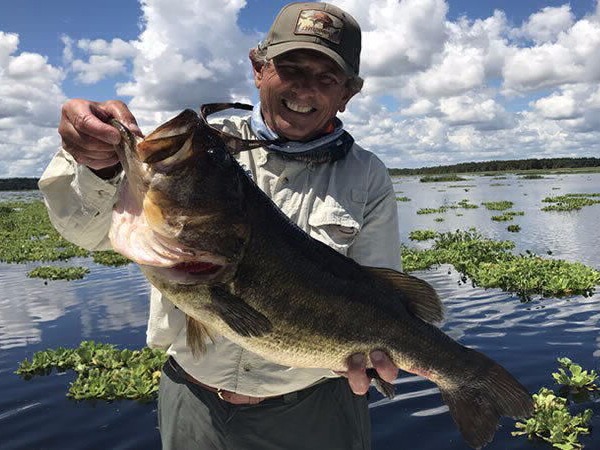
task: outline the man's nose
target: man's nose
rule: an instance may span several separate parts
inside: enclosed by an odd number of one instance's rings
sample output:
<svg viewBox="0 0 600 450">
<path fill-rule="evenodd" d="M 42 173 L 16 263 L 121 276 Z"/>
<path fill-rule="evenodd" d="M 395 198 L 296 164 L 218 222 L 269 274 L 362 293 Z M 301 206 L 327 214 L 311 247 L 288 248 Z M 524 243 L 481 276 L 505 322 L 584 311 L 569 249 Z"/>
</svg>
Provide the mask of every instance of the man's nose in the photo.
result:
<svg viewBox="0 0 600 450">
<path fill-rule="evenodd" d="M 302 73 L 298 75 L 294 80 L 292 88 L 297 90 L 299 92 L 310 92 L 316 89 L 317 84 L 317 79 L 311 74 Z"/>
</svg>

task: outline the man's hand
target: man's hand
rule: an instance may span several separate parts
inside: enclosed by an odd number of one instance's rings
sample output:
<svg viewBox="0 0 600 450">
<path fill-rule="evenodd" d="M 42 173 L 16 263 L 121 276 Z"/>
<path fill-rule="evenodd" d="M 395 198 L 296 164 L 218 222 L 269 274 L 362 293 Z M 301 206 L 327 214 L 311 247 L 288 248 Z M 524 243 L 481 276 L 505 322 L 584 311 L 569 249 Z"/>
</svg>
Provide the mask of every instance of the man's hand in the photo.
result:
<svg viewBox="0 0 600 450">
<path fill-rule="evenodd" d="M 371 381 L 366 372 L 366 361 L 364 355 L 360 353 L 356 353 L 349 357 L 347 361 L 348 372 L 337 372 L 347 378 L 353 392 L 358 395 L 363 395 L 367 393 Z M 379 350 L 374 350 L 370 355 L 370 359 L 374 369 L 378 372 L 379 376 L 384 380 L 391 383 L 398 377 L 398 369 L 386 354 Z"/>
<path fill-rule="evenodd" d="M 63 106 L 58 131 L 62 139 L 62 145 L 65 150 L 72 155 L 79 164 L 85 165 L 96 171 L 102 171 L 117 166 L 119 161 L 113 146 L 120 142 L 120 135 L 117 129 L 107 123 L 112 118 L 119 120 L 135 134 L 143 136 L 133 115 L 123 102 L 115 100 L 100 103 L 79 99 L 73 99 L 66 102 Z"/>
</svg>

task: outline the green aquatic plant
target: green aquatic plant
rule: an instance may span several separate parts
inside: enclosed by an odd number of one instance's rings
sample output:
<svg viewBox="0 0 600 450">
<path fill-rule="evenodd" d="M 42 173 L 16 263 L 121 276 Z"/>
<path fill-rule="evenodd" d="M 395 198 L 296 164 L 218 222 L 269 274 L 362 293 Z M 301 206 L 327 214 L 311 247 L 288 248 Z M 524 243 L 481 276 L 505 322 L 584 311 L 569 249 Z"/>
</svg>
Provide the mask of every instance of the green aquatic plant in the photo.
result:
<svg viewBox="0 0 600 450">
<path fill-rule="evenodd" d="M 600 389 L 596 383 L 598 376 L 595 370 L 588 371 L 583 369 L 580 365 L 572 362 L 568 357 L 558 358 L 560 366 L 557 373 L 553 373 L 552 375 L 557 384 L 558 383 L 568 389 L 569 393 L 574 394 L 586 391 L 597 391 Z"/>
<path fill-rule="evenodd" d="M 438 235 L 438 232 L 437 232 L 433 230 L 414 230 L 409 233 L 409 238 L 410 240 L 421 241 L 433 239 Z"/>
<path fill-rule="evenodd" d="M 504 214 L 500 215 L 492 216 L 491 219 L 493 221 L 509 221 L 513 220 L 514 216 L 509 214 Z"/>
<path fill-rule="evenodd" d="M 420 250 L 403 247 L 402 252 L 403 266 L 406 271 L 423 270 L 439 264 L 451 264 L 463 277 L 463 282 L 469 277 L 474 285 L 486 288 L 497 288 L 516 293 L 525 301 L 530 300 L 532 295 L 558 297 L 574 295 L 591 296 L 600 281 L 600 272 L 581 263 L 542 258 L 529 252 L 523 255 L 516 255 L 511 252 L 515 244 L 510 241 L 495 241 L 485 238 L 473 228 L 467 231 L 458 230 L 454 232 L 439 233 L 430 249 Z"/>
<path fill-rule="evenodd" d="M 522 228 L 518 225 L 508 225 L 507 228 L 508 231 L 511 232 L 519 232 L 521 229 Z"/>
<path fill-rule="evenodd" d="M 444 213 L 446 212 L 448 208 L 446 207 L 441 207 L 439 208 L 423 208 L 419 209 L 416 213 L 419 215 L 430 214 L 439 214 Z"/>
<path fill-rule="evenodd" d="M 400 196 L 402 197 L 396 197 L 397 202 L 398 201 L 405 202 L 411 201 L 411 199 L 405 196 Z"/>
<path fill-rule="evenodd" d="M 81 279 L 91 271 L 86 268 L 78 266 L 76 267 L 43 266 L 38 266 L 27 273 L 27 276 L 31 278 L 37 278 L 53 280 L 72 280 Z"/>
<path fill-rule="evenodd" d="M 541 179 L 546 178 L 542 175 L 538 174 L 526 174 L 521 176 L 522 179 Z"/>
<path fill-rule="evenodd" d="M 507 210 L 513 207 L 514 203 L 511 201 L 496 201 L 494 202 L 482 202 L 482 206 L 483 205 L 489 210 L 498 211 L 502 211 Z"/>
<path fill-rule="evenodd" d="M 97 343 L 93 341 L 83 341 L 78 348 L 72 349 L 60 348 L 36 352 L 30 361 L 26 359 L 20 363 L 15 373 L 27 379 L 37 375 L 49 375 L 54 368 L 59 371 L 74 370 L 77 374 L 76 380 L 70 385 L 67 396 L 76 400 L 89 399 L 97 399 L 110 400 L 122 399 L 151 400 L 155 398 L 160 378 L 161 369 L 167 358 L 166 352 L 160 350 L 145 348 L 139 350 L 119 349 L 110 344 Z"/>
<path fill-rule="evenodd" d="M 45 205 L 39 200 L 33 201 L 0 202 L 0 239 L 4 243 L 0 247 L 0 262 L 15 263 L 65 261 L 75 257 L 93 257 L 94 262 L 104 265 L 118 266 L 130 263 L 131 261 L 112 251 L 90 252 L 67 241 L 58 234 L 50 222 Z M 55 280 L 60 279 L 69 280 L 78 279 L 90 271 L 81 267 L 66 267 L 44 266 L 28 272 L 28 276 Z"/>
<path fill-rule="evenodd" d="M 131 263 L 131 260 L 113 251 L 96 251 L 92 253 L 93 261 L 98 264 L 117 267 Z"/>
<path fill-rule="evenodd" d="M 480 207 L 479 206 L 472 203 L 470 203 L 468 199 L 464 199 L 449 207 L 455 209 L 459 208 L 466 209 L 477 209 Z"/>
<path fill-rule="evenodd" d="M 600 203 L 600 193 L 572 193 L 559 196 L 551 197 L 546 197 L 541 201 L 545 203 L 551 203 L 553 204 L 542 208 L 542 211 L 570 211 L 579 210 L 586 206 L 589 206 Z"/>
<path fill-rule="evenodd" d="M 37 261 L 48 261 L 67 260 L 73 257 L 88 256 L 89 252 L 68 242 L 59 235 L 53 227 L 48 218 L 45 206 L 42 201 L 21 202 L 0 202 L 0 240 L 2 244 L 0 248 L 0 262 L 15 263 L 21 263 Z"/>
<path fill-rule="evenodd" d="M 441 175 L 439 176 L 425 176 L 421 178 L 420 177 L 420 182 L 426 183 L 429 182 L 450 182 L 463 181 L 467 181 L 467 179 L 460 177 L 456 175 Z"/>
<path fill-rule="evenodd" d="M 531 440 L 537 438 L 549 443 L 555 448 L 566 450 L 580 449 L 584 447 L 579 441 L 580 434 L 589 434 L 588 425 L 592 416 L 592 410 L 588 409 L 576 415 L 572 415 L 569 411 L 566 399 L 556 395 L 550 389 L 542 387 L 537 394 L 533 394 L 534 406 L 534 412 L 532 416 L 524 421 L 520 421 L 515 424 L 518 431 L 511 432 L 513 436 L 525 435 Z"/>
</svg>

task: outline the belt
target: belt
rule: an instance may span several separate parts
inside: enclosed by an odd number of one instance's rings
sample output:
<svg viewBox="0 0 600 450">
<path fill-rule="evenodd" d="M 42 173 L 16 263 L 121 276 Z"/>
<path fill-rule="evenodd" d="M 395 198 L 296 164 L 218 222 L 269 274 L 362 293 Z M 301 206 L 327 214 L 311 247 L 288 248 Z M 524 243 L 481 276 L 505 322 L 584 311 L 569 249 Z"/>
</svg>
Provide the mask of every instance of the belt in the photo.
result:
<svg viewBox="0 0 600 450">
<path fill-rule="evenodd" d="M 173 357 L 169 357 L 168 363 L 175 372 L 189 382 L 205 390 L 215 394 L 222 400 L 228 403 L 236 405 L 254 405 L 268 399 L 274 399 L 283 398 L 283 395 L 276 396 L 260 397 L 256 397 L 244 395 L 235 392 L 213 387 L 205 384 L 196 379 L 185 371 L 176 361 Z"/>
</svg>

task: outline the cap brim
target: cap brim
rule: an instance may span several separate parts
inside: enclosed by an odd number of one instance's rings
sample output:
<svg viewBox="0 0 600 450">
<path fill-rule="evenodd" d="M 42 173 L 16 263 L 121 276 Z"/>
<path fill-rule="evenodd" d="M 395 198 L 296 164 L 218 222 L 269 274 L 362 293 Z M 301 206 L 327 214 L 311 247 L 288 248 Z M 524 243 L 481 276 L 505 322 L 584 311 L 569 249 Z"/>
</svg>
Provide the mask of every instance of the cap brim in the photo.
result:
<svg viewBox="0 0 600 450">
<path fill-rule="evenodd" d="M 344 73 L 350 77 L 357 76 L 352 67 L 338 54 L 334 51 L 326 47 L 316 43 L 308 42 L 297 42 L 287 42 L 271 45 L 268 46 L 266 56 L 269 59 L 279 56 L 290 51 L 305 49 L 317 51 L 327 56 L 336 62 L 344 72 Z"/>
</svg>

